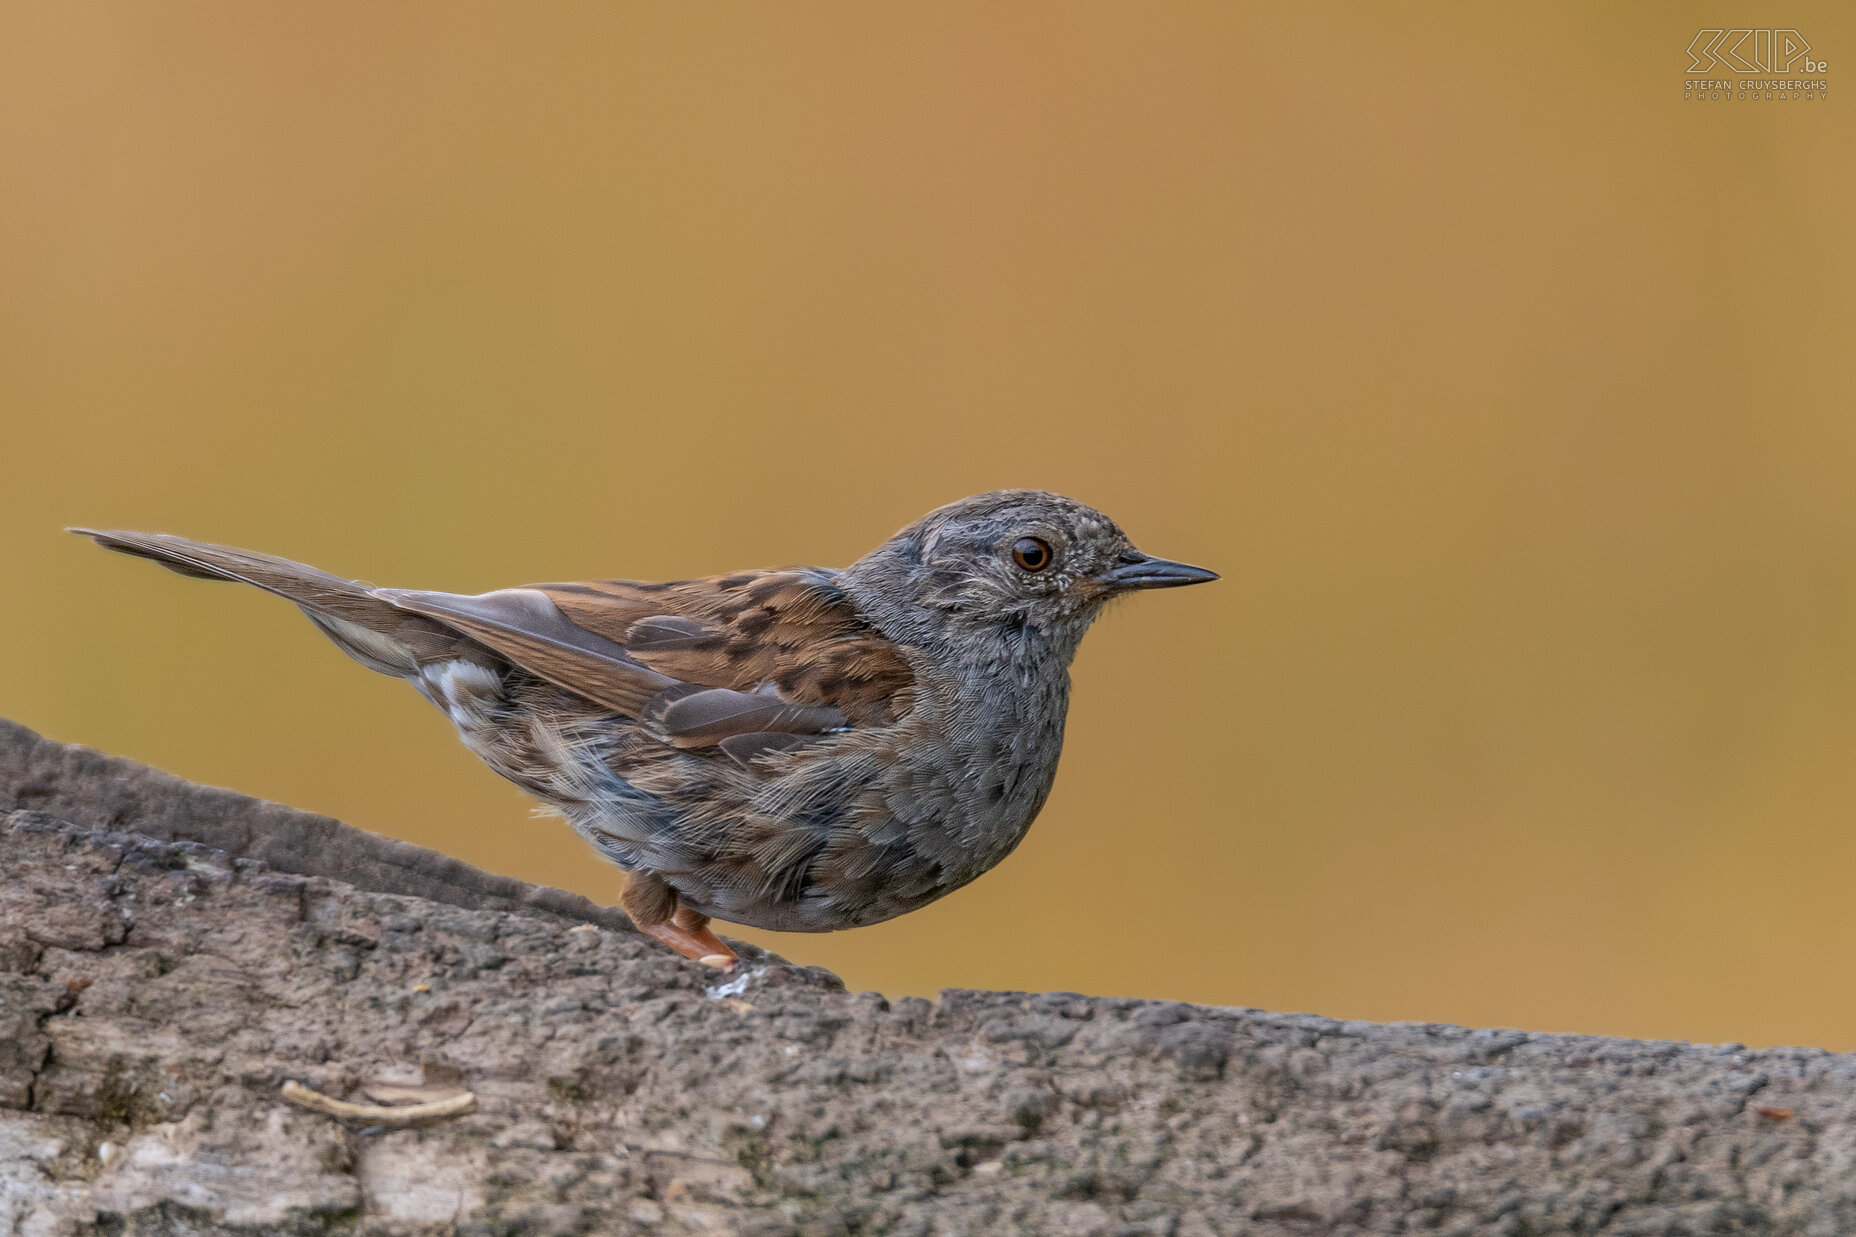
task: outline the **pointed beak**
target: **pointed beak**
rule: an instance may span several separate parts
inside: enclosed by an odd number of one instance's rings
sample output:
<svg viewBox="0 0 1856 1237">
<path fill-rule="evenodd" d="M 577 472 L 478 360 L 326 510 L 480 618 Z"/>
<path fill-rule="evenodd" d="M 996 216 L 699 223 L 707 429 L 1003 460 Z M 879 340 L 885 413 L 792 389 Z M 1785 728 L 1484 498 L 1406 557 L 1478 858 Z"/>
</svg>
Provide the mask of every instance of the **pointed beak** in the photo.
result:
<svg viewBox="0 0 1856 1237">
<path fill-rule="evenodd" d="M 1177 587 L 1214 581 L 1220 577 L 1217 572 L 1179 562 L 1152 557 L 1130 549 L 1122 554 L 1115 566 L 1096 577 L 1098 583 L 1113 589 L 1148 589 Z"/>
</svg>

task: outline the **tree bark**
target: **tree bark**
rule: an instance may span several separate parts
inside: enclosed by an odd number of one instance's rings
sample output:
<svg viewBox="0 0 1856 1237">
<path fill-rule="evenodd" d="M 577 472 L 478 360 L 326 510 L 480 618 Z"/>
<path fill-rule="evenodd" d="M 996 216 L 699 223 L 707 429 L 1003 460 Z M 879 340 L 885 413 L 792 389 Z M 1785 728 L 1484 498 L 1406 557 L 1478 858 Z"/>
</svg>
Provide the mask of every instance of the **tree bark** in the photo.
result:
<svg viewBox="0 0 1856 1237">
<path fill-rule="evenodd" d="M 1808 1049 L 1769 1050 L 1332 1019 L 1078 995 L 949 991 L 933 1002 L 847 993 L 835 978 L 744 946 L 744 968 L 725 982 L 635 934 L 619 913 L 303 813 L 191 784 L 0 722 L 0 1233 L 327 1233 L 1162 1234 L 1856 1233 L 1856 1058 Z M 308 1110 L 281 1098 L 285 1081 L 355 1104 L 475 1093 L 475 1109 L 413 1128 Z"/>
</svg>

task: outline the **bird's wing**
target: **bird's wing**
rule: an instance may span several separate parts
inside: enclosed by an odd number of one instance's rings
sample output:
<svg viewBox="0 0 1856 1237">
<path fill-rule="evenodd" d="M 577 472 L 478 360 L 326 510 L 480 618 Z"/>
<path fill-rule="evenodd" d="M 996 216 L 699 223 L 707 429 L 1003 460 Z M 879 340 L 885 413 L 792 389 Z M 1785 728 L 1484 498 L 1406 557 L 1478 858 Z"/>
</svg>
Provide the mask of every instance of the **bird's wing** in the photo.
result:
<svg viewBox="0 0 1856 1237">
<path fill-rule="evenodd" d="M 639 721 L 644 731 L 676 747 L 720 746 L 742 764 L 811 736 L 850 726 L 884 724 L 907 711 L 915 676 L 900 649 L 864 622 L 821 569 L 752 572 L 664 584 L 617 581 L 541 585 L 470 596 L 382 588 L 374 594 L 401 608 L 451 625 L 546 680 Z"/>
</svg>

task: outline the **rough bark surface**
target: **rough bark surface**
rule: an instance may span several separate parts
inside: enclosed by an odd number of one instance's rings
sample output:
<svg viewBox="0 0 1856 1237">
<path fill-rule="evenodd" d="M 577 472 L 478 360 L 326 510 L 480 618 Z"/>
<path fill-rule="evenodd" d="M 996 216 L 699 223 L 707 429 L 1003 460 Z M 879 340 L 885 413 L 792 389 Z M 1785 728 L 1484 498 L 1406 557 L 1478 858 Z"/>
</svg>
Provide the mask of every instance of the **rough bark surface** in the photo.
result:
<svg viewBox="0 0 1856 1237">
<path fill-rule="evenodd" d="M 744 974 L 728 983 L 645 942 L 616 914 L 316 817 L 188 783 L 0 722 L 0 1233 L 941 1234 L 1856 1233 L 1856 1058 L 1800 1048 L 1768 1051 L 1421 1025 L 1386 1025 L 1068 994 L 947 992 L 936 1002 L 846 993 L 834 978 L 750 950 Z M 423 1129 L 366 1128 L 284 1104 L 285 1080 L 358 1101 L 368 1083 L 411 1083 L 461 1076 L 479 1110 Z"/>
</svg>

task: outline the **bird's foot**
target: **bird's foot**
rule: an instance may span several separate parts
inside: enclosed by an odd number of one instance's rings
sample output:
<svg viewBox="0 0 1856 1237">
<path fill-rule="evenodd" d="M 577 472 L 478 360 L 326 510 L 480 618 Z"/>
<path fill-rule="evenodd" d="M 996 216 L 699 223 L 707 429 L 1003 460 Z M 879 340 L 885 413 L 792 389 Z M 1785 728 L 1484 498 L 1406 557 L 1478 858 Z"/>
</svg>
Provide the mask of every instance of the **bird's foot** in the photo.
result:
<svg viewBox="0 0 1856 1237">
<path fill-rule="evenodd" d="M 640 930 L 681 955 L 726 972 L 736 964 L 739 957 L 705 925 L 693 927 L 680 924 L 673 920 L 653 925 L 640 925 Z"/>
</svg>

